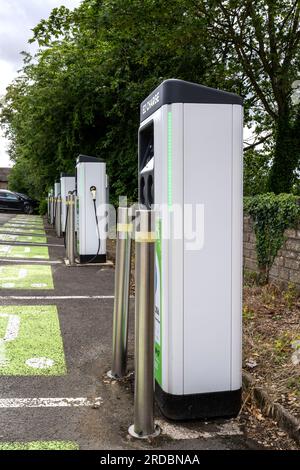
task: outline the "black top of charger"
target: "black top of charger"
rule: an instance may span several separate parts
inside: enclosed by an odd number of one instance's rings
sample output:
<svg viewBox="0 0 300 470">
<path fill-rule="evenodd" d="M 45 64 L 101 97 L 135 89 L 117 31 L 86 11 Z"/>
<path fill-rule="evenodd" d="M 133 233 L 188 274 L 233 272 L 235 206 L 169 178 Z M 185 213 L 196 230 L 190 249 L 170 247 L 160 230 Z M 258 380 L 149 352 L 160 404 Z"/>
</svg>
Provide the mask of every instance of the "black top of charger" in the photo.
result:
<svg viewBox="0 0 300 470">
<path fill-rule="evenodd" d="M 76 164 L 84 162 L 89 163 L 102 163 L 106 161 L 103 159 L 91 156 L 83 155 L 81 154 L 77 157 Z"/>
<path fill-rule="evenodd" d="M 193 83 L 176 79 L 169 79 L 162 82 L 140 105 L 140 122 L 143 121 L 163 105 L 175 103 L 200 103 L 223 104 L 234 104 L 243 105 L 243 99 L 239 95 Z"/>
</svg>

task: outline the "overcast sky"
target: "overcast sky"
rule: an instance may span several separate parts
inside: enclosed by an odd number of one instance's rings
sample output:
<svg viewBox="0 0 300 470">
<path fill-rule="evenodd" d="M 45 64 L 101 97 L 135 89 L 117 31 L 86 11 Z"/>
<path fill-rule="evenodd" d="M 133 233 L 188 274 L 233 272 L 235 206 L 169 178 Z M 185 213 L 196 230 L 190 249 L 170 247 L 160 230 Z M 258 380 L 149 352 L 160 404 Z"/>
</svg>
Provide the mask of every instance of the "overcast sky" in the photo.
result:
<svg viewBox="0 0 300 470">
<path fill-rule="evenodd" d="M 4 94 L 7 86 L 16 76 L 18 71 L 22 65 L 22 59 L 20 52 L 25 50 L 33 53 L 36 47 L 34 44 L 28 44 L 28 40 L 32 37 L 31 29 L 43 18 L 47 18 L 52 9 L 64 5 L 71 9 L 77 7 L 81 2 L 81 0 L 0 0 L 0 96 Z M 7 152 L 8 142 L 3 136 L 0 128 L 0 167 L 11 166 Z M 244 133 L 244 137 L 248 138 L 252 131 L 245 129 Z"/>
<path fill-rule="evenodd" d="M 22 65 L 22 58 L 19 53 L 24 50 L 34 52 L 35 45 L 28 45 L 28 40 L 32 35 L 31 29 L 43 18 L 47 18 L 52 9 L 64 5 L 71 9 L 78 6 L 82 0 L 0 0 L 0 96 L 4 94 L 7 86 L 16 76 L 18 71 Z M 9 159 L 6 151 L 8 143 L 0 133 L 0 167 L 10 166 Z"/>
</svg>

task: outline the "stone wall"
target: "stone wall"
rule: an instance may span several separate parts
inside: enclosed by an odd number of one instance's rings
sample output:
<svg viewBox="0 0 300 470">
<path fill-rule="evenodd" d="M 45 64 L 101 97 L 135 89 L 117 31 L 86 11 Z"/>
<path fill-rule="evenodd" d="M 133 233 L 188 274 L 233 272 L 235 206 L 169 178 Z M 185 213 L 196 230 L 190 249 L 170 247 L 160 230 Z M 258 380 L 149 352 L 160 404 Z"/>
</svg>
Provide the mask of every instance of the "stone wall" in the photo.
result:
<svg viewBox="0 0 300 470">
<path fill-rule="evenodd" d="M 300 226 L 299 229 L 287 229 L 284 234 L 284 242 L 275 259 L 270 271 L 270 281 L 286 285 L 290 282 L 295 283 L 300 290 Z M 244 242 L 243 261 L 245 270 L 254 272 L 258 272 L 257 260 L 255 242 L 256 244 L 256 237 L 253 228 L 253 224 L 251 218 L 248 216 L 244 216 Z"/>
</svg>

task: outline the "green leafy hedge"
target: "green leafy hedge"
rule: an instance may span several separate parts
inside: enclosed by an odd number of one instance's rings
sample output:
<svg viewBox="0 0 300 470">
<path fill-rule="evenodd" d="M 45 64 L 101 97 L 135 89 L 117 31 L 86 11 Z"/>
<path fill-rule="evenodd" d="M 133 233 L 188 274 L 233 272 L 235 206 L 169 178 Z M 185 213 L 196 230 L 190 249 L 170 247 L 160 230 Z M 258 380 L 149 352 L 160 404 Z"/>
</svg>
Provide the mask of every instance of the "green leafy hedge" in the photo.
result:
<svg viewBox="0 0 300 470">
<path fill-rule="evenodd" d="M 273 193 L 267 193 L 265 194 L 244 198 L 244 213 L 250 215 L 254 223 L 254 228 L 256 236 L 256 244 L 257 258 L 260 271 L 268 281 L 269 271 L 277 254 L 283 243 L 284 239 L 284 230 L 297 224 L 300 220 L 300 198 L 289 194 L 282 194 L 276 195 Z"/>
<path fill-rule="evenodd" d="M 45 198 L 40 201 L 39 206 L 38 213 L 41 215 L 45 215 L 47 213 L 48 205 L 47 201 Z"/>
</svg>

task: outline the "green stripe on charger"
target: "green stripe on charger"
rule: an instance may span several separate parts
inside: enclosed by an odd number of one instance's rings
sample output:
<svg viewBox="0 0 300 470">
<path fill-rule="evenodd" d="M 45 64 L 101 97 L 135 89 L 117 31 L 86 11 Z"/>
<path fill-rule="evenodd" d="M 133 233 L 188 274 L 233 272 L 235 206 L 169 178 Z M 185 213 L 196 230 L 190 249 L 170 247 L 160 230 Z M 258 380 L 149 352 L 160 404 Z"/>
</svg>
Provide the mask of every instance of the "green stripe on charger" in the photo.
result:
<svg viewBox="0 0 300 470">
<path fill-rule="evenodd" d="M 69 441 L 34 441 L 30 442 L 0 442 L 0 450 L 46 450 L 79 450 L 79 447 L 77 443 Z"/>
<path fill-rule="evenodd" d="M 0 258 L 18 258 L 27 259 L 25 258 L 32 259 L 49 259 L 48 247 L 38 246 L 27 246 L 1 245 L 0 243 Z"/>
<path fill-rule="evenodd" d="M 0 375 L 5 376 L 60 376 L 66 374 L 66 368 L 63 345 L 60 329 L 59 320 L 56 306 L 50 305 L 44 306 L 10 306 L 0 307 Z"/>
<path fill-rule="evenodd" d="M 45 290 L 54 289 L 53 283 L 51 266 L 43 265 L 12 265 L 6 266 L 0 266 L 0 288 L 5 289 L 41 289 Z"/>
</svg>

